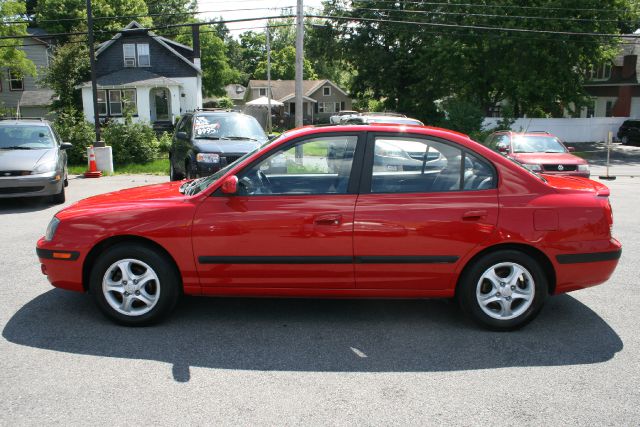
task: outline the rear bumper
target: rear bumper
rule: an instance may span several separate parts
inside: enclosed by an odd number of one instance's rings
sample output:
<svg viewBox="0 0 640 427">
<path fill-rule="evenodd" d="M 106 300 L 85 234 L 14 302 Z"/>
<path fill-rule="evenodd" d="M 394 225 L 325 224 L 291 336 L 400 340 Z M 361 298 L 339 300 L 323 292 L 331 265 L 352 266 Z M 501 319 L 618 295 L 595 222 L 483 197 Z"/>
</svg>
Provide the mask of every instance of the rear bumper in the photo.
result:
<svg viewBox="0 0 640 427">
<path fill-rule="evenodd" d="M 596 242 L 592 242 L 591 248 L 584 248 L 579 251 L 562 250 L 555 254 L 552 261 L 556 271 L 556 285 L 555 292 L 556 294 L 568 292 L 601 284 L 607 281 L 611 276 L 615 270 L 622 252 L 621 244 L 617 240 L 612 238 L 610 241 Z"/>
<path fill-rule="evenodd" d="M 62 190 L 63 181 L 61 174 L 49 173 L 48 174 L 24 176 L 18 177 L 0 177 L 0 198 L 32 197 L 47 196 L 57 194 Z"/>
</svg>

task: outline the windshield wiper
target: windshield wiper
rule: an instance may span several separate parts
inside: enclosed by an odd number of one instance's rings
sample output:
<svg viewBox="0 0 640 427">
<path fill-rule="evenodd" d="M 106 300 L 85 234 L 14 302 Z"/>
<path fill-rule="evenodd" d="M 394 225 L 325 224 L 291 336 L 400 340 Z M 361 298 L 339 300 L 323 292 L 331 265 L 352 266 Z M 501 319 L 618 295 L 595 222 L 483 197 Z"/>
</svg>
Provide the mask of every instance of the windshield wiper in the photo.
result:
<svg viewBox="0 0 640 427">
<path fill-rule="evenodd" d="M 25 150 L 29 150 L 33 149 L 31 147 L 19 146 L 9 146 L 7 147 L 0 147 L 2 149 L 12 149 Z"/>
<path fill-rule="evenodd" d="M 258 141 L 258 139 L 250 137 L 242 136 L 226 136 L 223 138 L 231 140 L 245 140 Z"/>
<path fill-rule="evenodd" d="M 203 139 L 218 140 L 223 139 L 223 138 L 216 136 L 198 136 L 193 139 Z"/>
</svg>

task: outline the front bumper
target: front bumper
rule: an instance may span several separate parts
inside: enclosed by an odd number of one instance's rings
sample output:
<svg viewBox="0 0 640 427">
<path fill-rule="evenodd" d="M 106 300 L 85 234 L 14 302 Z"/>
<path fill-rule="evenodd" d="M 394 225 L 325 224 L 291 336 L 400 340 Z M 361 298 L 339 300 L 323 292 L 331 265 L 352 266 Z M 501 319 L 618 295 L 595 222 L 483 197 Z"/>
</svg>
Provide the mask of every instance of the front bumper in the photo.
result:
<svg viewBox="0 0 640 427">
<path fill-rule="evenodd" d="M 82 251 L 63 249 L 52 243 L 41 238 L 37 244 L 36 252 L 41 264 L 41 269 L 51 284 L 55 287 L 76 291 L 84 292 L 82 273 L 82 268 L 85 255 Z"/>
<path fill-rule="evenodd" d="M 542 171 L 541 173 L 545 175 L 560 176 L 568 176 L 579 177 L 590 178 L 590 171 L 583 172 L 581 171 L 567 171 L 563 172 L 553 171 Z"/>
<path fill-rule="evenodd" d="M 29 197 L 49 196 L 60 193 L 63 185 L 63 180 L 61 174 L 55 173 L 46 173 L 48 174 L 30 175 L 15 177 L 0 177 L 0 198 Z"/>
</svg>

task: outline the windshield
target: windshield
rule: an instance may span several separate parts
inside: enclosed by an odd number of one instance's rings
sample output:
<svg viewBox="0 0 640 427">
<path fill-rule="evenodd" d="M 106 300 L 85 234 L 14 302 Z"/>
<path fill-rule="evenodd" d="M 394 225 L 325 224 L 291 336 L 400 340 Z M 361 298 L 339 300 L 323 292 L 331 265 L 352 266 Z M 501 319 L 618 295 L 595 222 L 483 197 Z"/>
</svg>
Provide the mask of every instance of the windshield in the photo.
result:
<svg viewBox="0 0 640 427">
<path fill-rule="evenodd" d="M 281 136 L 270 141 L 266 141 L 251 151 L 247 153 L 210 176 L 200 178 L 184 183 L 179 189 L 186 195 L 195 195 L 207 188 L 214 183 L 233 167 L 238 163 L 243 161 L 268 144 L 278 140 L 283 136 Z"/>
<path fill-rule="evenodd" d="M 193 131 L 196 139 L 248 139 L 263 142 L 267 140 L 267 136 L 260 125 L 255 118 L 240 114 L 212 114 L 210 115 L 199 115 L 194 118 L 194 126 Z"/>
<path fill-rule="evenodd" d="M 55 141 L 50 129 L 46 126 L 40 125 L 6 125 L 0 127 L 0 149 L 47 149 L 55 147 Z"/>
<path fill-rule="evenodd" d="M 513 151 L 516 153 L 564 153 L 567 151 L 557 138 L 552 136 L 525 136 L 519 135 L 513 137 Z"/>
</svg>

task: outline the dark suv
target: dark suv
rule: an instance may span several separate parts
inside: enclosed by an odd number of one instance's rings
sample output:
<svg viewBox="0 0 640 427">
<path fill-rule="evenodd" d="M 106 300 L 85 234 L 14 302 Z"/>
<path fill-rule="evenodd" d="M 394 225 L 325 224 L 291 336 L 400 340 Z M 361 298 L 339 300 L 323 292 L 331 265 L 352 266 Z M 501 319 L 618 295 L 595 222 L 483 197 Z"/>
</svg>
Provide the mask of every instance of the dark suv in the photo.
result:
<svg viewBox="0 0 640 427">
<path fill-rule="evenodd" d="M 170 150 L 170 177 L 171 181 L 210 175 L 266 142 L 268 138 L 257 120 L 251 116 L 236 112 L 222 111 L 198 111 L 185 114 L 177 125 Z"/>
<path fill-rule="evenodd" d="M 618 131 L 617 136 L 623 144 L 632 144 L 640 142 L 640 120 L 625 120 L 621 126 Z"/>
</svg>

